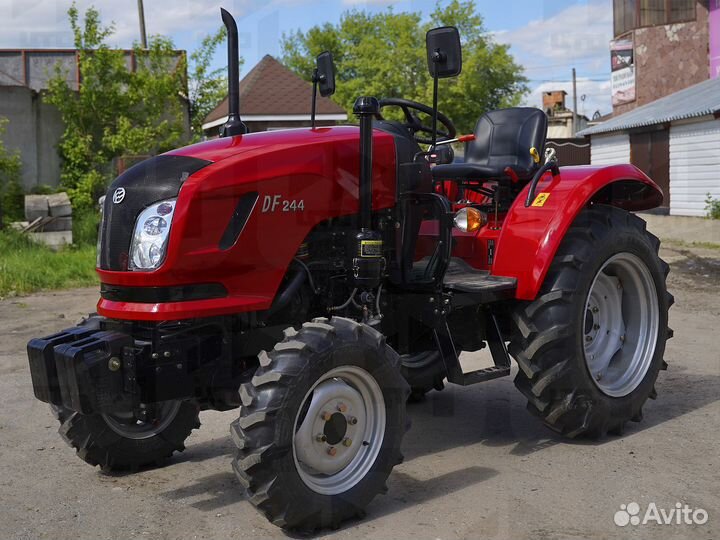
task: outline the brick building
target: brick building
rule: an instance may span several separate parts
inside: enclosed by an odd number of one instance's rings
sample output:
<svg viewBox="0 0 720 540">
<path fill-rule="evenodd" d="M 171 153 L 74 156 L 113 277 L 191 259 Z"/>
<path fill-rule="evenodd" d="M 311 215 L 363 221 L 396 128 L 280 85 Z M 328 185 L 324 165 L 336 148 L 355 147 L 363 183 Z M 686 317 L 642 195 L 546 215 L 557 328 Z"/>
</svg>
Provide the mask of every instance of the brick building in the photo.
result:
<svg viewBox="0 0 720 540">
<path fill-rule="evenodd" d="M 706 80 L 711 76 L 709 58 L 711 34 L 715 40 L 720 36 L 720 21 L 710 22 L 710 11 L 717 8 L 718 0 L 614 0 L 614 39 L 611 45 L 613 77 L 613 115 L 619 115 Z"/>
<path fill-rule="evenodd" d="M 632 163 L 649 175 L 664 191 L 664 200 L 660 211 L 674 215 L 705 216 L 705 197 L 720 198 L 720 0 L 614 0 L 615 39 L 610 44 L 611 53 L 613 116 L 578 133 L 591 138 L 591 160 L 592 164 Z"/>
</svg>

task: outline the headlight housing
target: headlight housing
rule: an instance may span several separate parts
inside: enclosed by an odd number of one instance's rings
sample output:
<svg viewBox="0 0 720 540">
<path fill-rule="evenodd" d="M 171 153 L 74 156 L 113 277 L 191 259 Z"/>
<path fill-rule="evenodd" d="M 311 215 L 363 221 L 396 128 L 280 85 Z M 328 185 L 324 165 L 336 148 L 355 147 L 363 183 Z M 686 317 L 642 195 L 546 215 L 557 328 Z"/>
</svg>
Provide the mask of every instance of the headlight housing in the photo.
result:
<svg viewBox="0 0 720 540">
<path fill-rule="evenodd" d="M 465 207 L 457 211 L 453 219 L 455 227 L 464 232 L 475 232 L 488 222 L 485 214 L 474 208 L 470 207 Z"/>
<path fill-rule="evenodd" d="M 130 270 L 143 271 L 154 270 L 160 266 L 165 258 L 171 225 L 177 199 L 174 198 L 156 202 L 144 209 L 139 215 L 135 224 L 130 250 L 129 265 Z"/>
</svg>

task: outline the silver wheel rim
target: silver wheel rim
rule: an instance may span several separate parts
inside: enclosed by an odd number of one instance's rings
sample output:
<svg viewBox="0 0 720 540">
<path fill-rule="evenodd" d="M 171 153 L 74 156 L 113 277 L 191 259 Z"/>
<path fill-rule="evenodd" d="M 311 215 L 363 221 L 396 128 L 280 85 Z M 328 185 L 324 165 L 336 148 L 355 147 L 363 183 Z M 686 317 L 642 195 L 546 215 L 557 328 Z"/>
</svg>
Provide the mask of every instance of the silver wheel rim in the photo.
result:
<svg viewBox="0 0 720 540">
<path fill-rule="evenodd" d="M 303 482 L 312 490 L 323 495 L 334 495 L 348 491 L 364 478 L 374 464 L 383 443 L 386 421 L 385 403 L 381 388 L 370 373 L 358 366 L 340 366 L 329 371 L 319 378 L 305 396 L 294 422 L 293 453 L 296 468 Z"/>
<path fill-rule="evenodd" d="M 584 333 L 584 352 L 586 364 L 596 386 L 604 393 L 612 397 L 623 397 L 635 390 L 645 377 L 652 363 L 659 329 L 659 307 L 656 288 L 652 275 L 641 259 L 631 253 L 619 253 L 608 259 L 596 275 L 589 292 L 585 306 Z"/>
<path fill-rule="evenodd" d="M 148 439 L 160 433 L 166 429 L 175 418 L 180 408 L 182 402 L 176 400 L 160 402 L 153 405 L 156 410 L 153 416 L 156 417 L 151 421 L 146 421 L 139 418 L 135 412 L 109 413 L 101 415 L 112 431 L 126 438 L 137 440 Z"/>
</svg>

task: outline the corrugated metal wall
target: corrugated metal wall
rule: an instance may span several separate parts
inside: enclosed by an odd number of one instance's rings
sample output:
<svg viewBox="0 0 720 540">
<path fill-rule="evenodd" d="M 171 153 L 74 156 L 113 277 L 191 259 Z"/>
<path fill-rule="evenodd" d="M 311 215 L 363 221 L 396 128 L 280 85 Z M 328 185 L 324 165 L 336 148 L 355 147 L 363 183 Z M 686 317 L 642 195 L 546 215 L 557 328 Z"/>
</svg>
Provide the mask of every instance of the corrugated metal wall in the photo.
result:
<svg viewBox="0 0 720 540">
<path fill-rule="evenodd" d="M 720 119 L 716 119 L 682 125 L 673 125 L 670 129 L 670 211 L 670 215 L 705 216 L 705 200 L 708 192 L 715 198 L 720 198 Z"/>
<path fill-rule="evenodd" d="M 591 137 L 591 164 L 596 165 L 604 165 L 630 163 L 630 147 L 629 136 L 626 134 L 614 135 L 596 135 Z"/>
</svg>

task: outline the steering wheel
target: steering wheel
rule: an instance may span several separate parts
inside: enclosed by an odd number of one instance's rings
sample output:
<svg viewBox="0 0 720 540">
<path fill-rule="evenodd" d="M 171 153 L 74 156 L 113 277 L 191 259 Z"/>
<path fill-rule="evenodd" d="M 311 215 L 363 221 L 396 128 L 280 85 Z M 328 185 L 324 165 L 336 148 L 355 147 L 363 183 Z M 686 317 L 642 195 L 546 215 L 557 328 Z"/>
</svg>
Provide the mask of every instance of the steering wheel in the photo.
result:
<svg viewBox="0 0 720 540">
<path fill-rule="evenodd" d="M 387 98 L 379 100 L 380 111 L 376 117 L 379 120 L 385 120 L 381 112 L 384 107 L 399 107 L 402 111 L 406 120 L 402 125 L 416 142 L 428 145 L 432 144 L 432 129 L 431 125 L 423 124 L 417 113 L 423 113 L 431 118 L 433 114 L 433 109 L 426 105 L 414 101 L 401 98 Z M 456 133 L 456 128 L 450 119 L 439 111 L 437 115 L 438 125 L 437 136 L 439 141 L 451 139 L 455 137 Z M 430 137 L 423 137 L 418 134 L 425 133 Z"/>
</svg>

